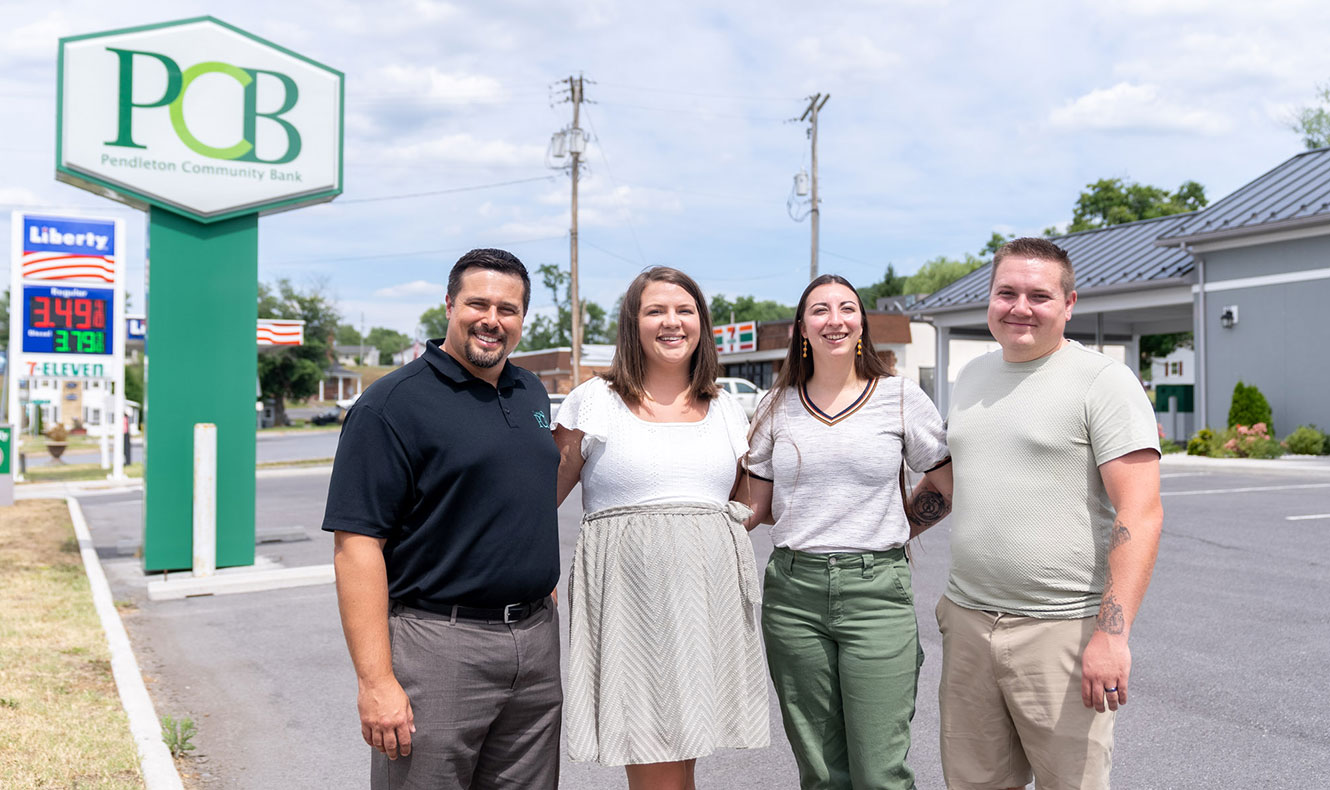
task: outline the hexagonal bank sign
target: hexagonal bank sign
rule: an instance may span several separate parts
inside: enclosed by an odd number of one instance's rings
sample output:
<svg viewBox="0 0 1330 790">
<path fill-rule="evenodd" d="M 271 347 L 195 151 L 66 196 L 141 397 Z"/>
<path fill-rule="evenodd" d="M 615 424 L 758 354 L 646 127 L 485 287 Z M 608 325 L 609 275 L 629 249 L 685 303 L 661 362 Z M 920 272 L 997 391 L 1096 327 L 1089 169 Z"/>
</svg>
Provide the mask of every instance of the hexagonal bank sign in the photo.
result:
<svg viewBox="0 0 1330 790">
<path fill-rule="evenodd" d="M 57 179 L 133 205 L 163 207 L 204 223 L 252 213 L 270 213 L 330 200 L 342 191 L 343 74 L 211 17 L 200 18 L 60 39 L 57 136 Z"/>
</svg>

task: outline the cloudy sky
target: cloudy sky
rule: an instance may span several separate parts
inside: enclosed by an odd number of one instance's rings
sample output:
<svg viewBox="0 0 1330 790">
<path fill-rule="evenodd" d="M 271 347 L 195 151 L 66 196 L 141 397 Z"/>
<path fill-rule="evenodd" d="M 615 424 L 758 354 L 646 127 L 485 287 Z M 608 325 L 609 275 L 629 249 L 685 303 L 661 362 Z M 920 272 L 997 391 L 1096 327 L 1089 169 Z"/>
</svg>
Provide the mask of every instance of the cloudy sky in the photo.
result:
<svg viewBox="0 0 1330 790">
<path fill-rule="evenodd" d="M 348 321 L 413 333 L 420 312 L 442 301 L 448 267 L 464 250 L 479 246 L 505 246 L 534 268 L 568 261 L 569 178 L 546 166 L 546 143 L 572 117 L 555 81 L 582 72 L 588 80 L 582 126 L 593 136 L 582 191 L 580 262 L 585 296 L 610 306 L 634 274 L 647 265 L 672 264 L 696 276 L 708 293 L 746 294 L 793 303 L 808 277 L 809 225 L 787 214 L 793 174 L 810 164 L 804 124 L 792 123 L 814 92 L 831 93 L 820 122 L 821 267 L 864 285 L 879 279 L 888 261 L 907 274 L 932 257 L 978 251 L 992 231 L 1031 233 L 1068 220 L 1078 191 L 1100 177 L 1122 177 L 1172 189 L 1193 178 L 1216 200 L 1301 150 L 1287 117 L 1330 78 L 1330 4 L 1322 2 L 1202 2 L 1198 0 L 785 2 L 622 1 L 348 2 L 78 2 L 0 2 L 0 211 L 80 209 L 128 218 L 133 305 L 143 306 L 143 215 L 53 180 L 57 38 L 209 14 L 346 73 L 345 192 L 334 202 L 260 220 L 260 277 L 325 282 Z M 537 289 L 532 308 L 548 310 L 550 295 Z M 8 250 L 9 222 L 0 231 Z"/>
</svg>

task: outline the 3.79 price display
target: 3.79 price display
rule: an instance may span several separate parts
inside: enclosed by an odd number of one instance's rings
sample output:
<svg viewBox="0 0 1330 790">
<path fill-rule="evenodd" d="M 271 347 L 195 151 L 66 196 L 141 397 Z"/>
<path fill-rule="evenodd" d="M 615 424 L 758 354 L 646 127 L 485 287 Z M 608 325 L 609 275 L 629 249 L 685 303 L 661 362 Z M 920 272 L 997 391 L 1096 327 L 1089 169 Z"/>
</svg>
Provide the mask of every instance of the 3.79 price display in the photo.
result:
<svg viewBox="0 0 1330 790">
<path fill-rule="evenodd" d="M 31 353 L 91 354 L 111 354 L 112 327 L 114 320 L 114 292 L 109 289 L 25 285 L 23 289 L 24 320 L 23 337 L 23 351 Z"/>
</svg>

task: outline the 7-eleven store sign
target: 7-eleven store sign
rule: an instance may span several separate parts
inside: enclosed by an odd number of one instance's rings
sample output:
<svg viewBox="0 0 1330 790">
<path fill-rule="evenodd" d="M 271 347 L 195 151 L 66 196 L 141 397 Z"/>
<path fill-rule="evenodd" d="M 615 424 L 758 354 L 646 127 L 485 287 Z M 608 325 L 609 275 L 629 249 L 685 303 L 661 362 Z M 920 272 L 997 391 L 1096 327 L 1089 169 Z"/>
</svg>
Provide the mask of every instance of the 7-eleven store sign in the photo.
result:
<svg viewBox="0 0 1330 790">
<path fill-rule="evenodd" d="M 713 327 L 713 334 L 716 347 L 718 353 L 736 353 L 757 350 L 756 322 L 748 322 L 722 325 Z"/>
</svg>

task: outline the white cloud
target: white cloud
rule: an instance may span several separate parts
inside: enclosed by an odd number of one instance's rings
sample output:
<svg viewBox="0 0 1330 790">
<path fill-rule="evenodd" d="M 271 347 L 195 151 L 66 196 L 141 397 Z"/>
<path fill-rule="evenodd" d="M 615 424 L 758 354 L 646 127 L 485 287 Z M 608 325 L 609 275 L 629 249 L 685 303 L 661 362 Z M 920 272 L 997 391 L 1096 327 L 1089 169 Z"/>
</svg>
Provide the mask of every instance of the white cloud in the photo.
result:
<svg viewBox="0 0 1330 790">
<path fill-rule="evenodd" d="M 438 101 L 462 103 L 492 101 L 504 98 L 505 92 L 499 80 L 489 76 L 477 74 L 444 72 L 433 66 L 422 67 L 394 64 L 375 69 L 367 83 L 374 86 L 374 93 L 366 97 L 367 102 L 392 98 L 409 99 L 413 101 Z"/>
<path fill-rule="evenodd" d="M 390 146 L 381 151 L 384 162 L 419 165 L 456 163 L 471 166 L 526 166 L 543 171 L 544 145 L 518 144 L 491 137 L 479 138 L 467 132 L 443 135 L 433 139 Z"/>
<path fill-rule="evenodd" d="M 447 292 L 445 285 L 422 280 L 416 280 L 379 289 L 374 292 L 375 296 L 386 298 L 397 299 L 409 297 L 440 296 Z"/>
<path fill-rule="evenodd" d="M 1228 130 L 1230 123 L 1226 117 L 1214 112 L 1167 101 L 1156 85 L 1122 82 L 1110 88 L 1094 90 L 1052 111 L 1048 117 L 1054 127 L 1075 131 L 1175 132 L 1210 135 L 1217 134 Z"/>
<path fill-rule="evenodd" d="M 0 186 L 0 205 L 13 206 L 38 206 L 45 203 L 36 192 L 22 187 Z"/>
<path fill-rule="evenodd" d="M 900 54 L 882 49 L 867 35 L 836 32 L 821 36 L 801 38 L 795 45 L 795 51 L 808 65 L 822 74 L 853 73 L 856 79 L 883 79 L 902 62 Z"/>
</svg>

